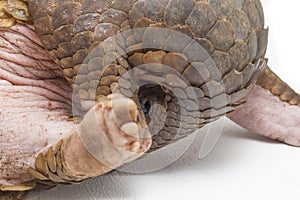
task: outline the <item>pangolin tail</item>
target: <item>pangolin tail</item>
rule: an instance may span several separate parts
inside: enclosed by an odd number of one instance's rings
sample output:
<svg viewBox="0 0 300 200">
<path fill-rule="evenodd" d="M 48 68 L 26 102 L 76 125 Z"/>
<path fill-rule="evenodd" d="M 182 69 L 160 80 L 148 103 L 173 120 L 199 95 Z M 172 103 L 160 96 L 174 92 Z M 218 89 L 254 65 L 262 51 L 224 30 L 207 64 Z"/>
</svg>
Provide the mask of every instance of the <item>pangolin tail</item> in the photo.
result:
<svg viewBox="0 0 300 200">
<path fill-rule="evenodd" d="M 293 90 L 290 86 L 283 81 L 268 67 L 267 67 L 262 74 L 262 75 L 258 80 L 257 85 L 261 86 L 263 88 L 268 90 L 273 94 L 279 97 L 281 101 L 289 103 L 291 105 L 296 105 L 300 106 L 300 95 Z"/>
</svg>

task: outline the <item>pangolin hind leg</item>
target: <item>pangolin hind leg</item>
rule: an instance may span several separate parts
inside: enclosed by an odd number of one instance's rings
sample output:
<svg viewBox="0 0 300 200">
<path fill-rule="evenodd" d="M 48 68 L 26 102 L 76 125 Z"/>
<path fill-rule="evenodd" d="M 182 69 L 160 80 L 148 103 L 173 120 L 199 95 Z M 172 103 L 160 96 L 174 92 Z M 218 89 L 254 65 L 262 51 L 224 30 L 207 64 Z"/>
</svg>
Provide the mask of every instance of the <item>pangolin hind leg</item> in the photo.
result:
<svg viewBox="0 0 300 200">
<path fill-rule="evenodd" d="M 284 82 L 273 72 L 267 67 L 258 80 L 257 84 L 252 92 L 247 95 L 244 99 L 246 103 L 237 108 L 234 112 L 230 113 L 228 117 L 245 128 L 267 137 L 281 141 L 294 146 L 300 146 L 300 96 Z"/>
</svg>

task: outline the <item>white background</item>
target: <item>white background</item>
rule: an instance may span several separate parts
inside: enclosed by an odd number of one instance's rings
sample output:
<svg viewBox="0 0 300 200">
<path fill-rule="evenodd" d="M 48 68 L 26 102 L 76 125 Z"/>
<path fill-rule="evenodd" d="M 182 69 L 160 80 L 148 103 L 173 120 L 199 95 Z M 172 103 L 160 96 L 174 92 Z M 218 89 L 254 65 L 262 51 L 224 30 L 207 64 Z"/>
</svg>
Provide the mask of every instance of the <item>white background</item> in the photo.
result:
<svg viewBox="0 0 300 200">
<path fill-rule="evenodd" d="M 204 159 L 199 159 L 198 154 L 202 139 L 202 135 L 198 134 L 189 150 L 173 164 L 161 170 L 146 174 L 129 174 L 116 172 L 93 179 L 77 186 L 61 186 L 49 191 L 31 193 L 27 199 L 68 199 L 72 200 L 99 199 L 112 199 L 163 200 L 179 200 L 183 199 L 192 200 L 222 200 L 226 199 L 235 200 L 263 200 L 268 199 L 277 200 L 300 200 L 300 149 L 275 142 L 256 135 L 241 128 L 231 122 L 226 121 L 224 131 L 217 145 L 210 155 Z M 263 0 L 268 25 L 270 29 L 269 46 L 268 52 L 269 64 L 272 69 L 292 86 L 300 93 L 300 65 L 299 61 L 300 35 L 299 23 L 300 15 L 300 2 L 293 0 L 280 1 L 276 0 Z M 163 158 L 152 162 L 161 162 Z"/>
</svg>

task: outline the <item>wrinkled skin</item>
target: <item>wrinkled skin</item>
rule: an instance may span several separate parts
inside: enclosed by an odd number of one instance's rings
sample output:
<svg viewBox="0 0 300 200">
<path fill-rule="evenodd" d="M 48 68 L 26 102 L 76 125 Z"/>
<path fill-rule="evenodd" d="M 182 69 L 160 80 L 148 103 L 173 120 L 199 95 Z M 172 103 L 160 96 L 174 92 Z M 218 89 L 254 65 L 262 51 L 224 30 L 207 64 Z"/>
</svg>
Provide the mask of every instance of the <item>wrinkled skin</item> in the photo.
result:
<svg viewBox="0 0 300 200">
<path fill-rule="evenodd" d="M 0 163 L 1 167 L 0 190 L 27 190 L 35 187 L 36 183 L 31 181 L 36 177 L 45 180 L 51 177 L 52 181 L 44 182 L 49 187 L 54 186 L 55 182 L 64 183 L 76 182 L 108 172 L 122 164 L 138 157 L 151 145 L 146 128 L 144 132 L 138 118 L 137 108 L 135 103 L 118 95 L 109 96 L 99 102 L 79 124 L 72 119 L 72 108 L 71 104 L 72 90 L 71 85 L 65 80 L 59 67 L 49 57 L 46 51 L 42 48 L 37 36 L 29 26 L 18 25 L 8 29 L 1 29 L 1 68 L 0 96 L 1 118 L 0 122 L 1 132 L 0 138 L 1 154 Z M 97 143 L 100 149 L 86 149 L 80 138 L 93 139 L 102 135 L 110 140 L 102 140 Z M 67 176 L 61 175 L 61 167 L 50 164 L 52 160 L 50 154 L 58 162 L 64 160 L 64 170 L 69 171 Z M 40 174 L 46 169 L 40 163 L 45 161 L 44 153 L 47 157 L 47 178 Z M 105 157 L 96 159 L 91 152 L 106 152 Z M 19 61 L 16 57 L 22 58 L 22 62 Z M 64 144 L 60 144 L 60 140 L 64 140 Z M 38 175 L 36 169 L 41 169 Z M 28 49 L 23 48 L 26 44 Z M 128 111 L 128 115 L 123 111 Z M 140 128 L 135 131 L 135 127 Z M 80 135 L 77 134 L 79 128 Z M 90 123 L 94 124 L 91 128 Z M 143 133 L 142 137 L 138 136 Z"/>
<path fill-rule="evenodd" d="M 0 31 L 0 124 L 1 130 L 0 141 L 1 153 L 0 190 L 28 190 L 35 187 L 34 178 L 50 187 L 58 183 L 74 183 L 106 173 L 113 169 L 142 155 L 150 146 L 148 127 L 153 138 L 151 150 L 155 150 L 186 136 L 208 123 L 228 113 L 230 118 L 245 127 L 258 133 L 300 147 L 300 97 L 269 70 L 264 56 L 266 51 L 268 30 L 264 29 L 264 19 L 261 5 L 258 0 L 246 0 L 242 1 L 224 0 L 197 1 L 189 0 L 145 0 L 85 1 L 45 1 L 29 0 L 29 6 L 32 17 L 25 12 L 25 17 L 14 15 L 13 10 L 5 14 L 4 27 Z M 27 9 L 23 1 L 15 1 L 18 9 Z M 34 27 L 19 24 L 18 20 L 28 23 L 34 23 Z"/>
</svg>

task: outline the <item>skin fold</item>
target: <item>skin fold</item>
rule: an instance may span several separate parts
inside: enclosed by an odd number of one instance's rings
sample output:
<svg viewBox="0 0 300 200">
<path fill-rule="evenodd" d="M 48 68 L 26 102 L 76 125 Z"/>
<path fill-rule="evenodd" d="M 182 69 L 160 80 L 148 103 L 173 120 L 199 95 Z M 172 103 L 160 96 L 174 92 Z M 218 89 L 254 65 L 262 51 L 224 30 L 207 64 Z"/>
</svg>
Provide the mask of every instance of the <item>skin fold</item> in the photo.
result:
<svg viewBox="0 0 300 200">
<path fill-rule="evenodd" d="M 300 96 L 281 80 L 268 68 L 265 56 L 268 38 L 268 31 L 264 26 L 263 10 L 259 0 L 209 0 L 205 1 L 191 0 L 115 0 L 55 1 L 21 0 L 11 1 L 1 0 L 0 5 L 0 194 L 0 199 L 21 199 L 23 193 L 17 191 L 27 191 L 37 187 L 50 188 L 59 183 L 66 184 L 73 184 L 108 172 L 139 157 L 147 151 L 154 151 L 185 137 L 209 123 L 225 115 L 242 126 L 259 134 L 296 146 L 300 146 Z"/>
</svg>

